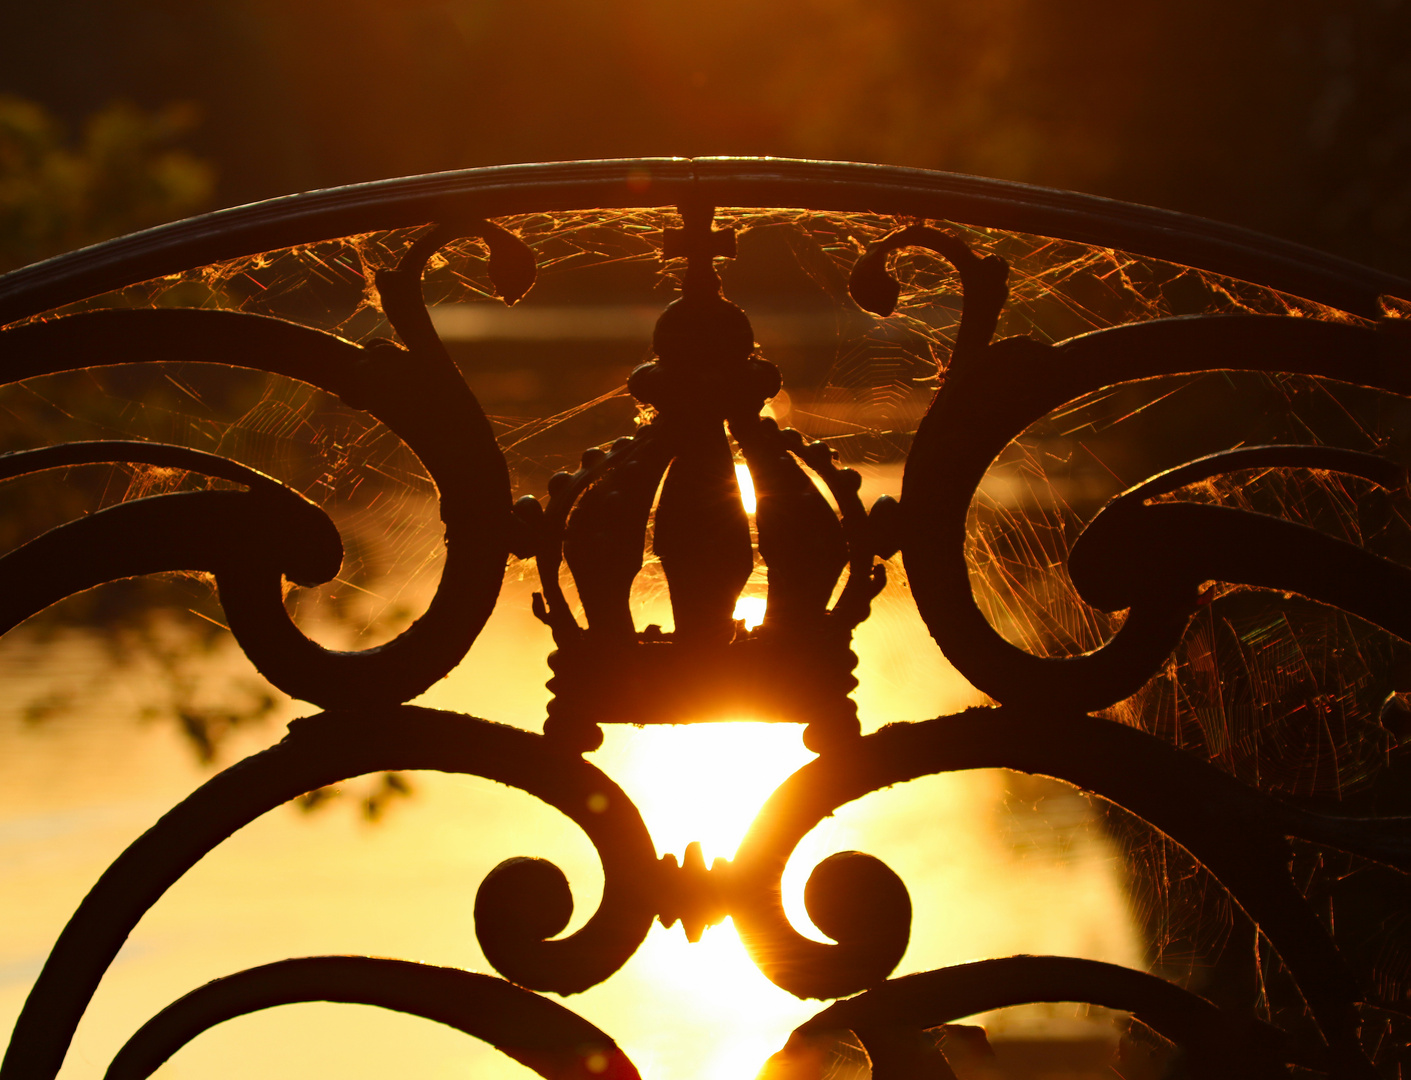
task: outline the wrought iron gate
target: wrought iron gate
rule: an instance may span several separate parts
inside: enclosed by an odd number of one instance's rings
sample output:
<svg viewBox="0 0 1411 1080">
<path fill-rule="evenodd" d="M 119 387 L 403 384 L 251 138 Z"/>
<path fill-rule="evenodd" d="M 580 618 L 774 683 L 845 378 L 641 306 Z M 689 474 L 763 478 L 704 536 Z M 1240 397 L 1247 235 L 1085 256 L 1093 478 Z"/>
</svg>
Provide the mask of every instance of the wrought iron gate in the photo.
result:
<svg viewBox="0 0 1411 1080">
<path fill-rule="evenodd" d="M 70 921 L 31 995 L 0 1073 L 7 1080 L 56 1076 L 85 1005 L 130 930 L 171 884 L 236 829 L 287 800 L 361 774 L 429 768 L 486 777 L 533 794 L 574 820 L 600 852 L 606 885 L 597 912 L 565 938 L 572 907 L 563 873 L 540 859 L 502 863 L 475 897 L 476 933 L 498 977 L 395 960 L 313 956 L 250 969 L 195 990 L 143 1025 L 111 1065 L 110 1077 L 145 1077 L 189 1040 L 220 1021 L 277 1004 L 326 999 L 379 1005 L 436 1020 L 487 1041 L 546 1076 L 636 1076 L 626 1048 L 549 997 L 597 985 L 627 964 L 656 918 L 692 937 L 730 915 L 755 963 L 784 993 L 830 1001 L 799 1033 L 854 1032 L 879 1076 L 954 1075 L 929 1031 L 974 1013 L 1028 1001 L 1083 1001 L 1126 1011 L 1182 1049 L 1175 1068 L 1190 1076 L 1400 1076 L 1408 986 L 1395 962 L 1349 945 L 1328 885 L 1370 866 L 1411 870 L 1411 832 L 1396 814 L 1411 615 L 1405 463 L 1411 363 L 1407 283 L 1254 235 L 1158 211 L 992 181 L 869 166 L 743 159 L 649 159 L 472 170 L 300 195 L 181 222 L 42 263 L 0 279 L 0 360 L 7 385 L 67 371 L 172 360 L 257 369 L 326 391 L 395 434 L 430 476 L 444 529 L 445 566 L 427 609 L 385 645 L 343 653 L 315 643 L 289 616 L 288 591 L 334 579 L 345 556 L 338 528 L 316 499 L 223 453 L 149 439 L 84 439 L 23 447 L 0 457 L 0 479 L 97 462 L 158 470 L 167 489 L 102 507 L 34 537 L 0 559 L 0 624 L 6 631 L 58 600 L 106 581 L 175 570 L 212 576 L 229 630 L 270 684 L 324 711 L 293 723 L 284 742 L 212 778 L 113 863 Z M 832 944 L 802 936 L 783 914 L 779 879 L 800 838 L 842 804 L 921 775 L 995 767 L 1060 779 L 1140 817 L 1211 872 L 1257 927 L 1296 989 L 1241 1016 L 1155 975 L 1068 956 L 1015 956 L 894 978 L 915 916 L 905 884 L 879 859 L 848 851 L 821 862 L 808 881 L 808 912 Z M 476 317 L 528 294 L 542 269 L 657 260 L 680 279 L 617 403 L 622 424 L 559 469 L 525 453 L 476 399 L 477 361 L 452 358 L 427 298 L 461 299 Z M 647 823 L 614 780 L 586 760 L 608 724 L 684 724 L 742 717 L 800 724 L 816 758 L 774 793 L 733 861 L 657 857 Z M 535 614 L 553 630 L 551 701 L 542 734 L 409 704 L 461 662 L 495 607 L 509 556 L 538 574 Z M 908 590 L 940 653 L 994 704 L 911 724 L 858 715 L 852 642 L 889 576 Z M 1032 449 L 1083 409 L 1144 416 L 1207 371 L 1258 407 L 1190 417 L 1156 421 L 1096 495 L 1046 486 Z M 804 323 L 783 321 L 777 365 L 719 270 L 749 235 L 782 241 L 829 330 L 822 369 L 784 354 Z M 298 290 L 343 257 L 367 302 L 333 317 Z M 642 624 L 639 596 L 646 556 L 669 596 L 671 629 Z M 861 466 L 905 460 L 900 489 L 864 505 Z M 1322 648 L 1324 686 L 1296 687 L 1288 652 Z M 881 365 L 861 414 L 847 397 L 849 365 Z M 763 578 L 768 602 L 757 628 L 740 621 L 736 602 Z M 1003 470 L 1027 486 L 1028 518 L 993 492 Z M 1220 640 L 1244 658 L 1242 682 L 1211 660 Z M 1404 896 L 1375 876 L 1384 931 Z M 758 501 L 747 513 L 736 474 L 745 465 Z M 781 426 L 780 388 L 793 400 L 796 426 Z M 261 294 L 277 274 L 287 309 Z"/>
</svg>

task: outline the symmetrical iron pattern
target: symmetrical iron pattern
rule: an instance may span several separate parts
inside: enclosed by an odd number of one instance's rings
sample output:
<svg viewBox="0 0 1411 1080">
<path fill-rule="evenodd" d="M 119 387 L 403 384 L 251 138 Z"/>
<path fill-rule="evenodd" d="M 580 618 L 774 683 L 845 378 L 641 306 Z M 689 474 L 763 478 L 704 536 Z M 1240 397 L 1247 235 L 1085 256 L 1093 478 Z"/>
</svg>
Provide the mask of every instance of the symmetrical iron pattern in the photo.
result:
<svg viewBox="0 0 1411 1080">
<path fill-rule="evenodd" d="M 563 873 L 543 860 L 511 859 L 486 878 L 475 900 L 476 934 L 500 978 L 392 960 L 319 956 L 252 968 L 200 988 L 151 1019 L 116 1057 L 108 1076 L 140 1078 L 212 1024 L 275 1004 L 319 1000 L 371 1003 L 436 1020 L 489 1042 L 547 1077 L 637 1075 L 613 1039 L 541 993 L 574 994 L 609 978 L 629 960 L 656 918 L 696 936 L 729 914 L 758 967 L 787 993 L 831 1000 L 800 1032 L 853 1031 L 881 1077 L 954 1076 L 928 1030 L 980 1011 L 1031 1001 L 1084 1001 L 1128 1012 L 1182 1047 L 1181 1076 L 1398 1075 L 1395 1053 L 1370 1051 L 1364 1029 L 1375 992 L 1291 869 L 1293 839 L 1411 872 L 1411 833 L 1404 818 L 1344 815 L 1269 792 L 1132 722 L 1131 702 L 1165 675 L 1195 616 L 1235 584 L 1308 597 L 1411 642 L 1411 570 L 1364 547 L 1288 517 L 1190 496 L 1227 473 L 1314 471 L 1401 493 L 1406 469 L 1393 453 L 1310 441 L 1239 445 L 1163 470 L 1108 501 L 1067 552 L 1067 571 L 1083 602 L 1117 617 L 1105 642 L 1061 657 L 1016 646 L 977 603 L 969 517 L 977 488 L 1009 444 L 1042 418 L 1105 388 L 1214 369 L 1309 376 L 1411 398 L 1411 335 L 1380 298 L 1411 295 L 1404 283 L 1239 232 L 1152 211 L 1010 185 L 873 167 L 724 159 L 586 163 L 484 170 L 305 195 L 196 219 L 68 256 L 0 279 L 0 371 L 6 384 L 74 369 L 178 359 L 258 369 L 318 387 L 383 424 L 412 451 L 434 483 L 446 536 L 444 573 L 426 612 L 385 646 L 344 653 L 315 644 L 288 615 L 286 588 L 331 580 L 345 557 L 338 529 L 320 507 L 279 480 L 222 456 L 161 442 L 105 440 L 36 447 L 0 456 L 0 479 L 86 463 L 127 461 L 224 482 L 119 502 L 48 531 L 0 559 L 0 627 L 8 630 L 58 600 L 106 581 L 172 570 L 212 574 L 230 633 L 272 685 L 325 711 L 294 723 L 282 743 L 214 777 L 144 835 L 103 874 L 58 941 L 17 1026 L 0 1078 L 53 1078 L 92 993 L 137 920 L 194 864 L 241 826 L 293 797 L 372 771 L 431 769 L 485 777 L 533 794 L 577 822 L 601 855 L 605 882 L 599 910 L 565 938 L 572 905 Z M 852 851 L 825 859 L 808 879 L 807 910 L 833 945 L 802 936 L 784 915 L 779 880 L 800 838 L 841 805 L 909 778 L 995 767 L 1057 778 L 1136 814 L 1203 864 L 1256 925 L 1294 981 L 1318 1037 L 1291 1039 L 1153 975 L 1072 957 L 1010 957 L 889 980 L 907 947 L 913 913 L 906 885 L 880 860 Z M 643 421 L 518 501 L 495 430 L 434 328 L 422 291 L 429 260 L 465 237 L 482 244 L 496 293 L 511 304 L 535 284 L 536 254 L 505 222 L 517 215 L 632 206 L 679 208 L 680 224 L 660 237 L 660 257 L 680 272 L 680 294 L 657 320 L 650 359 L 628 381 Z M 895 226 L 855 255 L 847 288 L 857 306 L 885 321 L 903 293 L 893 267 L 948 264 L 958 278 L 961 312 L 935 394 L 911 441 L 899 497 L 863 507 L 858 476 L 828 447 L 761 414 L 781 386 L 780 369 L 759 354 L 749 316 L 724 296 L 715 261 L 735 254 L 735 230 L 717 221 L 717 205 L 893 216 Z M 587 760 L 606 723 L 685 723 L 741 716 L 806 724 L 805 744 L 818 755 L 772 795 L 733 861 L 657 859 L 647 824 L 615 782 Z M 1132 321 L 1057 341 L 997 335 L 1009 296 L 1010 266 L 946 220 L 1098 244 L 1262 284 L 1308 302 L 1305 312 L 1203 314 Z M 420 227 L 373 283 L 394 338 L 350 339 L 262 314 L 195 307 L 80 304 L 84 299 L 193 267 L 346 235 Z M 407 704 L 456 666 L 491 616 L 510 554 L 537 564 L 536 614 L 553 629 L 552 700 L 542 734 Z M 853 701 L 853 639 L 898 552 L 917 608 L 945 658 L 995 705 L 865 733 Z M 649 551 L 666 577 L 674 627 L 638 626 L 631 593 Z M 770 585 L 763 623 L 749 631 L 732 614 L 759 557 Z M 747 463 L 758 495 L 753 533 L 736 483 L 736 461 Z M 1378 692 L 1396 706 L 1400 675 L 1388 669 Z"/>
</svg>

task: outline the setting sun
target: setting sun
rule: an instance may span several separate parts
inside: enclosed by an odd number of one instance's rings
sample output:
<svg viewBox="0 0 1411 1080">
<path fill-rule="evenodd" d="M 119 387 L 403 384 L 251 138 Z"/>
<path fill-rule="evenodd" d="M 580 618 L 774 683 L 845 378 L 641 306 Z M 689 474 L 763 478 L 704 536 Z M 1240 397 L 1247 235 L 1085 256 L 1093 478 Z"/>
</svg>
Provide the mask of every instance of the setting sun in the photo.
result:
<svg viewBox="0 0 1411 1080">
<path fill-rule="evenodd" d="M 680 857 L 688 843 L 700 841 L 707 865 L 715 858 L 731 859 L 759 809 L 782 781 L 815 756 L 803 747 L 799 725 L 744 722 L 633 729 L 609 728 L 596 760 L 622 784 L 648 823 L 659 854 L 673 853 Z"/>
<path fill-rule="evenodd" d="M 673 854 L 680 861 L 689 843 L 700 842 L 706 864 L 731 859 L 762 805 L 788 776 L 815 757 L 803 747 L 800 725 L 735 722 L 670 727 L 610 728 L 595 761 L 616 778 L 641 810 L 660 855 Z M 797 1000 L 768 981 L 747 954 L 729 917 L 720 925 L 707 928 L 699 942 L 689 943 L 680 927 L 655 926 L 634 960 L 635 974 L 678 1019 L 666 1031 L 637 1040 L 636 1061 L 644 1076 L 730 1080 L 753 1075 L 780 1046 L 788 1031 L 815 1011 L 813 1005 Z M 678 1018 L 690 1015 L 689 1025 Z"/>
</svg>

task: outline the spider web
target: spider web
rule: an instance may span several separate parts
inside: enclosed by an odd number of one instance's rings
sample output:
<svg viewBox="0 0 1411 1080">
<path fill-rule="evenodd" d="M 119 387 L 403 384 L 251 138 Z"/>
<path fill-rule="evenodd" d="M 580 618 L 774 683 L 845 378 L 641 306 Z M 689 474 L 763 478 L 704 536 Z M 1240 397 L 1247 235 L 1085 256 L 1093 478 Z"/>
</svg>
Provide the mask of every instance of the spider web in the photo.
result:
<svg viewBox="0 0 1411 1080">
<path fill-rule="evenodd" d="M 283 378 L 165 358 L 155 363 L 36 378 L 0 392 L 0 450 L 89 438 L 153 438 L 221 454 L 276 476 L 327 509 L 345 539 L 346 563 L 333 583 L 290 595 L 291 611 L 313 638 L 343 648 L 367 647 L 395 637 L 425 606 L 444 559 L 433 485 L 413 455 L 384 428 L 324 392 Z M 1151 474 L 1232 445 L 1286 442 L 1338 445 L 1411 461 L 1411 412 L 1400 398 L 1302 376 L 1211 372 L 1110 387 L 1066 404 L 1016 437 L 991 467 L 970 508 L 968 560 L 977 598 L 989 620 L 1008 640 L 1041 655 L 1071 655 L 1099 646 L 1122 618 L 1084 605 L 1066 575 L 1067 555 L 1080 530 L 1109 498 Z M 1160 675 L 1109 715 L 1201 756 L 1264 792 L 1352 809 L 1411 812 L 1401 744 L 1411 736 L 1411 652 L 1404 643 L 1354 617 L 1292 597 L 1217 586 Z M 649 358 L 651 325 L 677 285 L 658 257 L 662 230 L 677 221 L 668 211 L 628 210 L 525 215 L 498 221 L 534 248 L 540 272 L 535 290 L 512 310 L 495 299 L 478 240 L 452 241 L 428 265 L 423 291 L 447 347 L 486 407 L 510 466 L 515 495 L 541 494 L 554 471 L 573 468 L 582 450 L 630 433 L 643 416 L 624 386 L 630 369 Z M 761 354 L 782 368 L 786 390 L 771 406 L 779 421 L 828 442 L 874 493 L 899 490 L 901 465 L 948 358 L 962 304 L 956 275 L 930 253 L 902 251 L 894 262 L 902 290 L 895 316 L 872 319 L 847 299 L 847 276 L 864 247 L 902 223 L 890 217 L 784 210 L 721 210 L 718 223 L 737 229 L 739 256 L 721 269 L 726 294 L 752 317 Z M 955 227 L 976 252 L 1009 262 L 1011 292 L 998 332 L 1052 343 L 1090 330 L 1175 315 L 1249 312 L 1356 323 L 1348 314 L 1236 280 L 1103 248 L 990 229 Z M 140 284 L 36 318 L 107 307 L 224 309 L 280 317 L 361 343 L 391 335 L 373 278 L 425 230 L 405 229 L 359 235 L 243 258 Z M 1298 1024 L 1302 1007 L 1252 926 L 1190 856 L 1127 814 L 1102 808 L 1128 859 L 1131 901 L 1147 931 L 1155 969 L 1205 992 Z M 231 648 L 205 581 L 177 575 L 155 582 L 117 583 L 61 603 L 24 628 L 34 638 L 96 626 L 118 664 L 138 649 L 161 655 L 173 690 L 169 709 L 208 756 L 225 730 L 275 709 L 275 694 L 245 671 L 236 681 L 208 678 Z M 1406 883 L 1378 866 L 1308 848 L 1297 853 L 1300 878 L 1386 1005 L 1365 1029 L 1375 1052 L 1390 1061 L 1407 1041 L 1398 1016 L 1411 985 Z M 1165 497 L 1257 510 L 1305 523 L 1401 562 L 1411 561 L 1406 493 L 1311 469 L 1229 473 Z M 222 485 L 181 471 L 125 465 L 87 467 L 13 481 L 0 489 L 7 548 L 89 510 L 151 493 Z M 660 602 L 665 585 L 649 559 L 637 597 Z M 67 707 L 62 693 L 25 703 L 36 719 Z M 511 579 L 529 571 L 512 559 Z"/>
</svg>

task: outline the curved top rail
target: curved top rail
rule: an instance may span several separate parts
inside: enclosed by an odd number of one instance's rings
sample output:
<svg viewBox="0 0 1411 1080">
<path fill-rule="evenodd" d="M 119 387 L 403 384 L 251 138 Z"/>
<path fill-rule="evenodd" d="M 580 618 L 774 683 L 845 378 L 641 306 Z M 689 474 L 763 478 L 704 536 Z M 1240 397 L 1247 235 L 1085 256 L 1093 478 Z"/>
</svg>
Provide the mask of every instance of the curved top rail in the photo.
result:
<svg viewBox="0 0 1411 1080">
<path fill-rule="evenodd" d="M 613 159 L 485 167 L 370 182 L 291 195 L 193 217 L 61 255 L 0 277 L 0 325 L 130 284 L 204 264 L 360 232 L 539 211 L 672 206 L 687 202 L 746 207 L 780 206 L 829 211 L 911 215 L 1024 232 L 1115 248 L 1253 282 L 1369 318 L 1379 315 L 1379 298 L 1386 293 L 1411 300 L 1411 281 L 1247 229 L 1141 205 L 1014 182 L 892 166 L 759 157 Z"/>
</svg>

